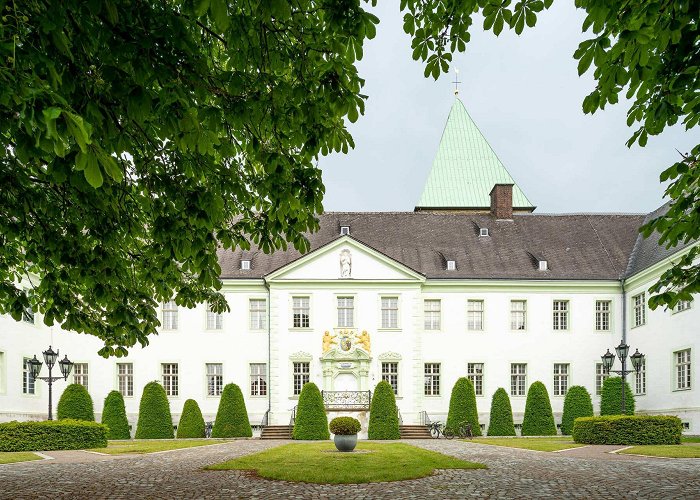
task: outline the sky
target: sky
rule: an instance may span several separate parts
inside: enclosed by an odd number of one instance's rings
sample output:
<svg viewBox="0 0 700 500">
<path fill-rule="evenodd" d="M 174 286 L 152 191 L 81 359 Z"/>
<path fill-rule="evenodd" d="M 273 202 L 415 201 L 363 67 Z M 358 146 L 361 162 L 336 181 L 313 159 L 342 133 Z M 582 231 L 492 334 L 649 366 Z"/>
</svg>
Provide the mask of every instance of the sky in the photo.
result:
<svg viewBox="0 0 700 500">
<path fill-rule="evenodd" d="M 323 204 L 326 211 L 411 211 L 418 202 L 454 98 L 454 68 L 459 69 L 459 95 L 471 116 L 514 179 L 540 213 L 604 212 L 647 213 L 663 203 L 664 186 L 659 182 L 659 174 L 680 158 L 678 152 L 689 152 L 699 139 L 697 130 L 689 132 L 678 125 L 651 139 L 645 148 L 625 146 L 634 129 L 626 126 L 627 101 L 586 116 L 581 109 L 582 100 L 595 86 L 591 75 L 578 76 L 573 54 L 579 42 L 588 37 L 580 31 L 585 15 L 568 2 L 560 1 L 539 16 L 537 25 L 520 36 L 505 31 L 498 37 L 483 31 L 481 19 L 475 22 L 467 52 L 455 55 L 451 73 L 436 80 L 423 77 L 423 63 L 411 59 L 410 37 L 403 33 L 399 1 L 389 0 L 371 10 L 380 18 L 376 39 L 365 42 L 364 59 L 358 64 L 360 76 L 366 80 L 362 93 L 369 95 L 364 116 L 349 127 L 357 146 L 347 154 L 335 154 L 319 159 L 326 191 Z"/>
</svg>

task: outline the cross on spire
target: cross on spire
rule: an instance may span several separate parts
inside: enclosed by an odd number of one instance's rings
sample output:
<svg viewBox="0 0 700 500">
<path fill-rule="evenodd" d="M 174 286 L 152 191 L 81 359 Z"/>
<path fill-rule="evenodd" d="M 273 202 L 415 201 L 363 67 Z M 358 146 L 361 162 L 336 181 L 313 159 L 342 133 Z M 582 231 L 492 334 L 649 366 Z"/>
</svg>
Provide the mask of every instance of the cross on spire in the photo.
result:
<svg viewBox="0 0 700 500">
<path fill-rule="evenodd" d="M 463 82 L 458 80 L 459 69 L 455 69 L 455 81 L 453 82 L 455 86 L 454 93 L 456 97 L 459 93 L 459 90 L 458 85 Z"/>
</svg>

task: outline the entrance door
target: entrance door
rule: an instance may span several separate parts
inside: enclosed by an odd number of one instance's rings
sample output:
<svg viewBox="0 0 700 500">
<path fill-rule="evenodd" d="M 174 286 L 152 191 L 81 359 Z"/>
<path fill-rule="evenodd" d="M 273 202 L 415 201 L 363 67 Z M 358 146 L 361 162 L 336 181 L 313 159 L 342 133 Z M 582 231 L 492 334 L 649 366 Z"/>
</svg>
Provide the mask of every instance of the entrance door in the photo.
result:
<svg viewBox="0 0 700 500">
<path fill-rule="evenodd" d="M 347 373 L 340 373 L 335 377 L 333 387 L 333 391 L 359 391 L 358 380 L 353 374 Z"/>
</svg>

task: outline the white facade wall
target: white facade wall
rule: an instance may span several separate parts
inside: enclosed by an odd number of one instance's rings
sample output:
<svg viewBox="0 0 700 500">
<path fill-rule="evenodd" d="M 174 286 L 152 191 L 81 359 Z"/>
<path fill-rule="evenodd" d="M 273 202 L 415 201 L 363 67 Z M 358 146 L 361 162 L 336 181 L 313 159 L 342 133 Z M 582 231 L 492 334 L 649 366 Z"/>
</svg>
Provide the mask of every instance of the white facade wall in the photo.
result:
<svg viewBox="0 0 700 500">
<path fill-rule="evenodd" d="M 427 280 L 421 275 L 348 238 L 342 238 L 261 280 L 226 280 L 223 290 L 232 311 L 224 314 L 222 330 L 206 330 L 206 308 L 178 309 L 178 329 L 152 337 L 148 348 L 131 348 L 128 358 L 103 359 L 95 354 L 101 346 L 99 339 L 44 326 L 38 313 L 34 326 L 0 315 L 0 420 L 45 418 L 48 392 L 45 382 L 36 381 L 36 395 L 22 395 L 22 357 L 40 356 L 50 343 L 76 363 L 89 363 L 89 389 L 99 418 L 106 393 L 117 388 L 116 363 L 131 362 L 134 368 L 134 396 L 125 398 L 130 421 L 136 422 L 141 391 L 147 382 L 161 379 L 161 363 L 179 363 L 179 396 L 169 398 L 175 424 L 188 397 L 198 401 L 206 420 L 214 420 L 220 397 L 207 396 L 205 363 L 222 363 L 224 384 L 234 382 L 241 386 L 252 424 L 258 424 L 269 406 L 271 424 L 286 424 L 298 398 L 292 394 L 292 364 L 297 358 L 310 361 L 310 380 L 326 391 L 338 389 L 341 362 L 323 365 L 322 335 L 338 331 L 337 296 L 354 297 L 354 323 L 358 334 L 366 329 L 372 339 L 367 373 L 359 376 L 359 361 L 344 371 L 358 377 L 356 390 L 372 389 L 381 379 L 382 359 L 399 362 L 399 389 L 397 402 L 405 423 L 418 423 L 419 412 L 426 410 L 432 419 L 445 420 L 454 381 L 467 374 L 467 363 L 484 363 L 483 394 L 476 398 L 481 422 L 487 425 L 492 393 L 502 386 L 510 393 L 511 363 L 527 363 L 527 386 L 539 379 L 548 389 L 557 423 L 561 414 L 564 396 L 553 396 L 553 364 L 569 364 L 568 385 L 584 385 L 595 396 L 596 365 L 605 351 L 621 342 L 623 324 L 622 287 L 618 281 L 501 281 Z M 700 306 L 695 304 L 688 310 L 678 314 L 647 310 L 647 324 L 628 330 L 628 344 L 647 355 L 646 393 L 636 398 L 638 411 L 679 415 L 693 434 L 700 430 L 700 401 L 695 374 Z M 689 390 L 674 390 L 673 351 L 691 348 L 692 385 Z M 268 364 L 268 396 L 251 397 L 249 363 Z M 396 329 L 381 329 L 381 296 L 399 297 L 399 323 Z M 310 327 L 292 328 L 292 298 L 297 295 L 310 298 Z M 249 307 L 251 299 L 264 299 L 268 305 L 269 329 L 251 330 Z M 424 363 L 440 363 L 440 396 L 424 395 Z M 427 332 L 424 327 L 424 299 L 441 300 L 440 330 Z M 467 329 L 467 300 L 484 300 L 484 327 L 480 332 Z M 610 331 L 598 333 L 595 328 L 595 301 L 608 299 L 612 303 Z M 523 331 L 510 330 L 511 300 L 527 301 L 527 328 Z M 553 330 L 553 300 L 567 300 L 569 305 L 569 329 Z M 659 270 L 628 280 L 626 299 L 649 287 L 657 278 Z M 339 278 L 338 255 L 343 249 L 352 252 L 352 278 Z M 526 396 L 510 396 L 516 423 L 522 422 Z M 54 406 L 67 382 L 60 381 L 55 384 Z M 342 377 L 342 389 L 348 388 L 349 377 Z M 594 409 L 599 407 L 599 398 L 594 396 Z M 634 389 L 634 374 L 628 379 Z M 349 363 L 354 349 L 347 354 Z"/>
</svg>

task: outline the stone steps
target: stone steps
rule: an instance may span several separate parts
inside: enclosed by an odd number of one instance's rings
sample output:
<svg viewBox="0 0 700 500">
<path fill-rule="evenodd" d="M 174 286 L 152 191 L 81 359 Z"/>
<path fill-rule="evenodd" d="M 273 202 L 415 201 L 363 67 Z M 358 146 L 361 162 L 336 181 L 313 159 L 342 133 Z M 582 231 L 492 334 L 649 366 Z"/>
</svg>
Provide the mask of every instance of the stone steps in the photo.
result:
<svg viewBox="0 0 700 500">
<path fill-rule="evenodd" d="M 290 426 L 286 425 L 281 425 L 279 426 L 265 426 L 262 430 L 261 434 L 260 439 L 291 439 L 291 430 Z"/>
<path fill-rule="evenodd" d="M 400 433 L 401 439 L 430 439 L 431 437 L 428 427 L 424 425 L 400 425 Z"/>
</svg>

